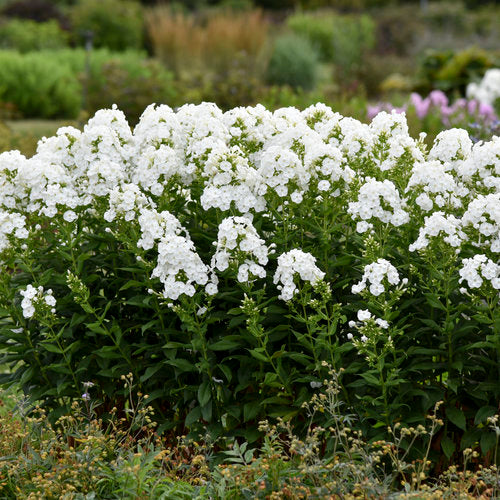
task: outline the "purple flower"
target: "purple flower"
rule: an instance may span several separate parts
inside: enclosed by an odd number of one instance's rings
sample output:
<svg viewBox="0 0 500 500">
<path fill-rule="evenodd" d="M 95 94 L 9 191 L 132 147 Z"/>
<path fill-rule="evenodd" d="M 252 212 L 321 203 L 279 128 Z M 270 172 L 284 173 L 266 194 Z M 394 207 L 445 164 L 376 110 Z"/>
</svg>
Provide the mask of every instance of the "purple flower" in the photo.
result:
<svg viewBox="0 0 500 500">
<path fill-rule="evenodd" d="M 430 106 L 430 102 L 429 98 L 424 99 L 417 93 L 412 93 L 410 99 L 411 103 L 414 107 L 418 118 L 423 118 L 427 115 Z"/>
<path fill-rule="evenodd" d="M 429 98 L 432 105 L 439 107 L 443 107 L 448 106 L 449 101 L 445 93 L 440 90 L 434 90 L 432 91 L 431 91 L 428 98 Z"/>
<path fill-rule="evenodd" d="M 367 116 L 369 120 L 371 120 L 382 110 L 380 104 L 376 104 L 378 105 L 369 105 L 367 108 Z"/>
<path fill-rule="evenodd" d="M 478 113 L 483 116 L 488 120 L 493 121 L 496 119 L 496 116 L 494 108 L 489 104 L 480 102 L 479 105 Z"/>
</svg>

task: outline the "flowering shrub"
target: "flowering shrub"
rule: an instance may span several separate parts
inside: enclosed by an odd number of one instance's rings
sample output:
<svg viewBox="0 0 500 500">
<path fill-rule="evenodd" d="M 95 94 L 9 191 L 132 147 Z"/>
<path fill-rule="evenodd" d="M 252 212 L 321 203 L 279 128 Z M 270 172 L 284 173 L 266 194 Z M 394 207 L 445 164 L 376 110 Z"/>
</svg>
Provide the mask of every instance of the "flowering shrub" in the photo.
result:
<svg viewBox="0 0 500 500">
<path fill-rule="evenodd" d="M 391 112 L 393 110 L 399 113 L 405 112 L 410 115 L 414 115 L 421 130 L 432 133 L 436 128 L 438 133 L 442 128 L 463 127 L 474 133 L 474 140 L 488 139 L 493 135 L 498 124 L 498 118 L 492 103 L 487 102 L 475 95 L 471 94 L 469 100 L 462 98 L 450 103 L 448 97 L 441 90 L 434 90 L 425 98 L 416 93 L 411 94 L 409 102 L 400 107 L 396 107 L 389 103 L 378 103 L 367 107 L 367 115 L 370 120 L 381 111 Z"/>
<path fill-rule="evenodd" d="M 212 434 L 242 433 L 249 442 L 259 437 L 257 419 L 267 415 L 301 419 L 304 403 L 327 376 L 326 362 L 343 371 L 342 399 L 359 415 L 361 428 L 370 436 L 381 438 L 393 422 L 419 423 L 437 400 L 444 400 L 441 416 L 446 422 L 438 443 L 449 457 L 457 448 L 479 445 L 484 453 L 495 444 L 495 435 L 483 424 L 498 408 L 500 362 L 500 325 L 498 256 L 500 248 L 500 139 L 474 145 L 465 130 L 453 129 L 440 133 L 431 149 L 409 135 L 404 114 L 380 112 L 369 125 L 341 115 L 318 103 L 304 111 L 286 107 L 271 113 L 261 106 L 221 111 L 214 104 L 186 105 L 175 112 L 166 106 L 148 106 L 133 132 L 118 109 L 98 111 L 82 131 L 67 127 L 39 143 L 37 153 L 28 160 L 15 151 L 0 154 L 0 246 L 3 271 L 0 276 L 1 318 L 0 345 L 12 370 L 0 380 L 16 382 L 57 416 L 71 399 L 80 396 L 83 381 L 92 381 L 94 394 L 105 402 L 102 409 L 125 405 L 126 396 L 117 381 L 130 371 L 163 428 L 207 426 Z"/>
</svg>

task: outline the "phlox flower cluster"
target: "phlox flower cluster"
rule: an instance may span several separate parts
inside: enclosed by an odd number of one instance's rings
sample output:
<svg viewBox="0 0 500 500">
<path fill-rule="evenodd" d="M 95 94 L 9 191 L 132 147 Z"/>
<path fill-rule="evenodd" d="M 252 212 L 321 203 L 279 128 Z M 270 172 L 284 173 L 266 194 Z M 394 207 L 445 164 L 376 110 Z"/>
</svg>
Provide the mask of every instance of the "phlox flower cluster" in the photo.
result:
<svg viewBox="0 0 500 500">
<path fill-rule="evenodd" d="M 26 228 L 26 220 L 25 216 L 18 213 L 11 213 L 3 211 L 0 211 L 0 252 L 9 247 L 11 236 L 20 239 L 26 239 L 29 234 Z"/>
<path fill-rule="evenodd" d="M 376 262 L 369 264 L 364 267 L 364 272 L 360 282 L 352 286 L 352 293 L 357 294 L 366 288 L 368 283 L 370 293 L 377 297 L 386 290 L 384 283 L 385 280 L 391 285 L 398 285 L 401 281 L 397 270 L 388 260 L 379 258 Z M 403 283 L 406 284 L 406 278 Z"/>
<path fill-rule="evenodd" d="M 222 272 L 226 270 L 233 261 L 238 265 L 238 273 L 237 278 L 239 282 L 247 282 L 253 278 L 265 278 L 266 275 L 265 266 L 268 262 L 268 249 L 263 239 L 260 238 L 249 217 L 236 217 L 232 216 L 223 220 L 219 226 L 215 253 L 212 259 L 212 267 Z"/>
<path fill-rule="evenodd" d="M 500 290 L 500 265 L 494 262 L 485 255 L 483 254 L 478 254 L 471 258 L 463 259 L 462 263 L 462 267 L 459 271 L 460 277 L 459 283 L 466 281 L 470 288 L 478 288 L 482 286 L 484 281 L 485 280 L 489 281 L 492 287 L 496 290 Z"/>
<path fill-rule="evenodd" d="M 39 311 L 43 309 L 52 313 L 55 313 L 56 300 L 51 289 L 44 291 L 43 286 L 34 287 L 29 283 L 25 289 L 20 291 L 20 293 L 23 297 L 21 304 L 24 317 L 28 319 L 33 317 L 37 311 Z"/>
<path fill-rule="evenodd" d="M 249 161 L 238 146 L 229 147 L 222 143 L 213 149 L 204 165 L 202 176 L 207 179 L 203 192 L 200 198 L 201 205 L 206 211 L 210 208 L 218 208 L 222 210 L 230 210 L 232 202 L 240 213 L 247 213 L 252 209 L 258 212 L 265 210 L 265 202 L 263 197 L 258 194 L 262 183 L 261 175 L 254 167 L 250 166 Z"/>
<path fill-rule="evenodd" d="M 473 82 L 468 85 L 466 91 L 467 97 L 475 99 L 483 103 L 492 106 L 498 98 L 500 98 L 500 68 L 493 68 L 486 71 L 482 80 L 478 83 Z"/>
<path fill-rule="evenodd" d="M 347 212 L 352 215 L 354 219 L 360 219 L 366 222 L 376 219 L 381 222 L 391 224 L 397 227 L 409 221 L 409 215 L 405 208 L 405 202 L 401 198 L 399 192 L 393 182 L 387 179 L 381 182 L 374 179 L 368 178 L 365 184 L 361 185 L 357 201 L 349 203 Z"/>
<path fill-rule="evenodd" d="M 491 251 L 495 253 L 500 253 L 500 193 L 485 195 L 480 195 L 470 203 L 462 219 L 462 226 L 476 235 L 474 243 L 478 246 L 488 246 Z"/>
<path fill-rule="evenodd" d="M 462 207 L 462 198 L 468 194 L 469 190 L 461 183 L 456 180 L 452 174 L 446 172 L 444 165 L 440 162 L 435 160 L 415 164 L 412 170 L 412 174 L 409 180 L 405 192 L 421 193 L 415 198 L 415 203 L 425 212 L 431 211 L 435 206 L 440 209 L 447 205 L 456 208 Z"/>
<path fill-rule="evenodd" d="M 464 248 L 476 247 L 494 262 L 500 252 L 500 139 L 474 144 L 465 130 L 453 129 L 440 133 L 429 151 L 409 134 L 405 114 L 380 112 L 369 125 L 341 115 L 321 103 L 303 110 L 284 108 L 271 112 L 260 106 L 222 111 L 213 104 L 184 105 L 176 111 L 165 105 L 151 105 L 146 109 L 134 131 L 117 108 L 98 111 L 81 131 L 71 127 L 61 128 L 54 137 L 41 140 L 32 159 L 15 152 L 0 154 L 0 252 L 41 243 L 28 236 L 51 230 L 61 243 L 74 228 L 90 233 L 105 230 L 133 245 L 153 270 L 150 276 L 162 282 L 164 296 L 172 301 L 204 287 L 210 294 L 217 291 L 217 273 L 230 263 L 237 263 L 240 282 L 274 274 L 282 296 L 288 300 L 295 294 L 294 275 L 312 283 L 321 275 L 310 247 L 286 252 L 297 243 L 286 246 L 277 262 L 266 259 L 273 244 L 280 246 L 280 226 L 296 217 L 290 234 L 304 233 L 303 245 L 320 240 L 300 226 L 302 219 L 335 209 L 347 236 L 355 231 L 397 235 L 398 242 L 412 251 L 424 249 L 433 241 L 451 246 L 460 260 Z M 364 285 L 380 292 L 381 281 L 376 286 L 367 276 Z M 202 244 L 193 231 L 206 231 L 206 239 Z"/>
<path fill-rule="evenodd" d="M 298 291 L 295 281 L 297 275 L 303 281 L 307 282 L 312 285 L 323 279 L 325 275 L 316 265 L 316 259 L 309 253 L 304 252 L 298 249 L 294 249 L 278 256 L 278 265 L 273 280 L 280 292 L 279 298 L 285 301 L 290 301 Z"/>
<path fill-rule="evenodd" d="M 461 221 L 452 215 L 446 215 L 442 212 L 434 212 L 433 214 L 425 218 L 424 226 L 420 228 L 417 240 L 409 246 L 409 250 L 413 251 L 425 249 L 429 244 L 432 239 L 440 239 L 452 247 L 459 247 L 465 239 L 466 235 L 461 229 Z"/>
</svg>

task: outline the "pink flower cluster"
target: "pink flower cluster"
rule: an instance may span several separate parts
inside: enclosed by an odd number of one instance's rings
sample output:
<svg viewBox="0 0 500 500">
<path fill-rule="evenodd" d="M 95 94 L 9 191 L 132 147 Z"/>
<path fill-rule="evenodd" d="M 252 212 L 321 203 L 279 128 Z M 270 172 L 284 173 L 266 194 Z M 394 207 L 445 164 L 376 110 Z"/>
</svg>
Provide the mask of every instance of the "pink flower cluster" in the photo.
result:
<svg viewBox="0 0 500 500">
<path fill-rule="evenodd" d="M 468 100 L 464 98 L 458 99 L 451 104 L 445 93 L 439 90 L 434 90 L 425 98 L 416 93 L 411 94 L 409 102 L 405 105 L 401 107 L 395 107 L 388 103 L 379 103 L 375 105 L 368 106 L 367 111 L 368 118 L 371 119 L 382 111 L 390 112 L 393 110 L 399 113 L 406 112 L 408 109 L 413 108 L 418 118 L 423 119 L 430 113 L 439 113 L 443 124 L 447 127 L 465 122 L 476 121 L 480 121 L 487 124 L 494 122 L 497 118 L 494 108 L 490 105 L 486 103 L 482 103 L 476 100 Z"/>
</svg>

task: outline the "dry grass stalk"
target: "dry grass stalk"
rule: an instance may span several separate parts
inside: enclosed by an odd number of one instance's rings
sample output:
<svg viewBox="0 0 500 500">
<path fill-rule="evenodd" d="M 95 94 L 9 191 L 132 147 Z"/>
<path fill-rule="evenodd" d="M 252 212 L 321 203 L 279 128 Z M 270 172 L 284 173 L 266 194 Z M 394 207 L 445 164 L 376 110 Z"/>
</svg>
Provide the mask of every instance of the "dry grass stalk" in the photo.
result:
<svg viewBox="0 0 500 500">
<path fill-rule="evenodd" d="M 244 56 L 249 62 L 255 62 L 267 40 L 268 24 L 261 11 L 257 10 L 243 12 L 219 11 L 200 17 L 178 13 L 173 13 L 166 4 L 149 9 L 146 14 L 146 26 L 153 45 L 155 54 L 165 62 L 170 68 L 179 73 L 184 71 L 201 70 L 210 70 L 221 71 L 231 65 L 234 59 Z"/>
</svg>

